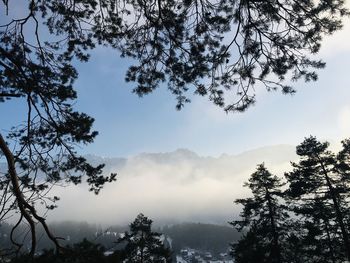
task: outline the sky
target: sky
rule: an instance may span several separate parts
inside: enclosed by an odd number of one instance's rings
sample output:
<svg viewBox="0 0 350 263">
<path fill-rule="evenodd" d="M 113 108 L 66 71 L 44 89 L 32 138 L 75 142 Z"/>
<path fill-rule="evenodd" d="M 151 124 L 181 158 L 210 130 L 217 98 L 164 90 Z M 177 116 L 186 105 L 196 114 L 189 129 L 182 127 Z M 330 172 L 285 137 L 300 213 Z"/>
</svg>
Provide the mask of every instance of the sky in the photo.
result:
<svg viewBox="0 0 350 263">
<path fill-rule="evenodd" d="M 99 48 L 92 52 L 91 60 L 87 63 L 76 65 L 80 76 L 74 85 L 79 95 L 74 108 L 95 118 L 94 129 L 100 132 L 94 143 L 77 149 L 80 153 L 106 157 L 127 157 L 127 165 L 123 167 L 113 166 L 118 173 L 118 181 L 105 187 L 98 197 L 88 192 L 86 185 L 58 188 L 54 190 L 62 199 L 57 210 L 51 215 L 51 219 L 60 219 L 71 218 L 72 214 L 81 215 L 78 219 L 90 217 L 95 222 L 104 218 L 124 220 L 129 222 L 141 209 L 153 218 L 180 216 L 182 220 L 206 217 L 210 222 L 210 214 L 219 214 L 226 223 L 235 211 L 231 210 L 233 200 L 246 192 L 241 187 L 257 163 L 263 162 L 265 154 L 258 151 L 260 157 L 252 161 L 248 158 L 244 163 L 250 166 L 233 173 L 232 159 L 226 161 L 224 153 L 232 156 L 253 149 L 274 145 L 289 145 L 294 146 L 310 135 L 338 144 L 341 140 L 350 136 L 350 91 L 349 86 L 350 50 L 350 21 L 347 19 L 343 30 L 325 38 L 320 53 L 316 56 L 323 59 L 327 64 L 326 68 L 319 71 L 319 81 L 310 83 L 300 81 L 291 84 L 298 90 L 294 96 L 283 95 L 279 92 L 268 92 L 257 85 L 257 103 L 244 113 L 228 114 L 215 106 L 205 97 L 193 96 L 191 104 L 186 104 L 184 109 L 177 111 L 175 97 L 163 86 L 151 94 L 141 98 L 131 92 L 133 85 L 124 81 L 124 76 L 130 61 L 120 58 L 115 50 Z M 187 162 L 183 159 L 171 164 L 149 161 L 139 157 L 141 153 L 163 153 L 172 152 L 179 148 L 188 149 L 196 153 L 201 158 L 208 156 L 217 157 L 210 167 L 193 162 Z M 4 132 L 24 118 L 23 105 L 17 99 L 6 103 L 0 103 L 0 131 Z M 285 171 L 287 163 L 291 160 L 287 154 L 284 160 L 271 165 L 272 170 L 278 172 Z M 87 200 L 89 205 L 81 206 L 71 200 Z M 277 149 L 269 160 L 277 158 L 282 153 Z M 185 181 L 189 178 L 196 178 L 199 180 Z M 100 218 L 92 218 L 95 213 Z"/>
<path fill-rule="evenodd" d="M 75 64 L 80 75 L 74 86 L 78 92 L 78 99 L 75 106 L 77 110 L 88 113 L 95 119 L 94 129 L 100 132 L 94 143 L 77 149 L 83 154 L 93 154 L 101 156 L 131 156 L 143 152 L 166 152 L 181 148 L 187 148 L 203 155 L 218 156 L 223 153 L 233 154 L 267 145 L 288 144 L 295 145 L 302 141 L 305 136 L 314 135 L 321 139 L 339 143 L 340 140 L 350 136 L 350 94 L 348 72 L 350 65 L 350 20 L 346 19 L 342 30 L 324 39 L 321 50 L 317 57 L 322 58 L 327 64 L 326 69 L 319 70 L 319 81 L 305 84 L 302 80 L 291 84 L 298 90 L 294 96 L 284 95 L 279 92 L 269 92 L 256 85 L 257 104 L 243 113 L 226 114 L 223 110 L 215 106 L 205 97 L 191 96 L 192 102 L 180 111 L 175 110 L 176 99 L 163 85 L 154 92 L 141 98 L 131 92 L 133 84 L 124 82 L 125 72 L 130 64 L 129 60 L 120 58 L 117 51 L 105 48 L 99 48 L 93 51 L 90 62 Z M 1 128 L 4 132 L 24 118 L 23 105 L 14 99 L 11 103 L 0 103 L 0 113 Z M 14 8 L 15 12 L 20 13 L 20 9 Z"/>
<path fill-rule="evenodd" d="M 124 74 L 128 66 L 128 61 L 119 58 L 114 50 L 98 49 L 92 56 L 91 62 L 78 66 L 80 75 L 76 84 L 79 98 L 76 106 L 83 111 L 88 113 L 96 119 L 95 127 L 100 133 L 94 144 L 84 148 L 85 152 L 103 156 L 125 156 L 134 155 L 141 152 L 165 152 L 174 150 L 178 148 L 188 148 L 200 154 L 217 156 L 223 153 L 237 153 L 247 150 L 267 145 L 282 144 L 290 144 L 295 145 L 302 141 L 305 136 L 314 135 L 321 139 L 337 142 L 350 135 L 350 94 L 348 72 L 350 65 L 350 47 L 347 43 L 350 37 L 350 24 L 347 20 L 344 30 L 324 40 L 323 46 L 319 55 L 327 64 L 326 68 L 319 71 L 319 81 L 311 83 L 300 81 L 291 84 L 298 90 L 294 96 L 284 95 L 279 92 L 268 92 L 260 87 L 256 87 L 257 94 L 257 104 L 243 113 L 226 114 L 222 109 L 216 107 L 205 97 L 191 96 L 192 102 L 179 112 L 175 110 L 176 100 L 168 90 L 163 86 L 151 94 L 140 98 L 131 92 L 133 84 L 124 82 Z"/>
<path fill-rule="evenodd" d="M 106 157 L 127 157 L 126 166 L 112 166 L 109 171 L 118 173 L 116 182 L 105 186 L 98 196 L 88 192 L 85 184 L 63 188 L 56 188 L 52 193 L 61 197 L 57 209 L 48 214 L 48 221 L 73 220 L 100 223 L 105 225 L 130 223 L 140 211 L 159 223 L 173 223 L 186 221 L 223 224 L 237 217 L 241 208 L 233 203 L 234 199 L 250 196 L 249 190 L 242 187 L 258 163 L 265 162 L 269 170 L 280 176 L 290 169 L 289 161 L 293 160 L 294 146 L 310 135 L 336 143 L 350 135 L 350 93 L 348 75 L 350 64 L 350 46 L 344 45 L 350 37 L 350 23 L 343 31 L 325 40 L 320 56 L 327 62 L 327 67 L 319 72 L 319 81 L 312 83 L 294 82 L 297 92 L 294 96 L 285 96 L 278 92 L 267 92 L 258 89 L 257 104 L 241 114 L 227 114 L 202 97 L 193 97 L 192 102 L 179 112 L 175 110 L 176 99 L 162 86 L 152 94 L 141 98 L 131 93 L 132 85 L 124 82 L 124 73 L 128 66 L 127 61 L 119 59 L 114 50 L 99 49 L 93 54 L 90 62 L 79 66 L 79 78 L 76 84 L 78 95 L 77 108 L 93 116 L 96 120 L 94 128 L 100 132 L 94 143 L 81 149 L 81 152 Z M 179 148 L 184 148 L 195 152 L 203 160 L 199 163 L 185 156 L 168 163 L 160 162 L 166 154 Z M 235 154 L 270 145 L 291 145 L 287 154 L 277 146 L 269 156 L 263 151 L 255 150 L 244 159 L 235 160 Z M 147 152 L 162 153 L 150 161 L 139 153 Z M 73 200 L 84 200 L 88 205 L 79 205 Z M 206 160 L 204 156 L 213 156 L 218 158 L 213 160 Z"/>
<path fill-rule="evenodd" d="M 283 95 L 279 92 L 268 92 L 261 87 L 256 86 L 257 104 L 243 113 L 226 114 L 223 110 L 215 106 L 205 97 L 191 96 L 192 102 L 180 111 L 175 110 L 176 99 L 163 85 L 154 92 L 141 98 L 132 93 L 133 84 L 124 82 L 124 75 L 131 61 L 120 58 L 117 51 L 100 47 L 93 52 L 89 63 L 75 64 L 80 76 L 74 85 L 79 95 L 75 106 L 77 110 L 87 113 L 95 119 L 94 129 L 98 131 L 99 135 L 93 144 L 79 148 L 78 151 L 83 154 L 93 154 L 101 156 L 131 156 L 143 152 L 166 152 L 181 148 L 187 148 L 203 155 L 218 156 L 223 153 L 233 154 L 267 145 L 288 144 L 295 145 L 302 141 L 304 137 L 311 135 L 336 143 L 350 135 L 350 90 L 348 86 L 348 70 L 350 66 L 350 23 L 348 18 L 343 30 L 325 38 L 320 52 L 317 56 L 323 59 L 327 64 L 326 69 L 319 70 L 319 81 L 305 84 L 302 80 L 292 84 L 297 90 L 296 95 Z M 21 104 L 14 100 L 11 103 L 0 103 L 0 119 L 3 124 L 1 128 L 4 132 L 25 116 L 22 111 Z"/>
</svg>

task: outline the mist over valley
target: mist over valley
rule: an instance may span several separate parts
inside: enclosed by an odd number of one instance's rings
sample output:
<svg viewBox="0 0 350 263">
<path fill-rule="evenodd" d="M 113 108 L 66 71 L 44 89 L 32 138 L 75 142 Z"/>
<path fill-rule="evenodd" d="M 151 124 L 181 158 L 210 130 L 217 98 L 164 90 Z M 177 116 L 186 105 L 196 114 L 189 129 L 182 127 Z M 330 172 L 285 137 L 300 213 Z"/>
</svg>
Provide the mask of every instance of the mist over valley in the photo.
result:
<svg viewBox="0 0 350 263">
<path fill-rule="evenodd" d="M 85 183 L 75 186 L 57 187 L 52 190 L 51 194 L 61 198 L 56 209 L 48 213 L 48 221 L 53 222 L 69 220 L 83 221 L 105 225 L 126 224 L 141 212 L 153 219 L 156 224 L 169 224 L 185 222 L 195 222 L 225 224 L 237 216 L 241 208 L 233 204 L 234 199 L 249 196 L 249 189 L 244 189 L 243 184 L 255 169 L 257 164 L 264 162 L 271 171 L 281 176 L 286 171 L 290 169 L 290 161 L 296 159 L 295 147 L 288 145 L 278 145 L 260 148 L 234 155 L 223 154 L 219 157 L 201 156 L 187 149 L 179 149 L 173 152 L 161 153 L 143 153 L 127 158 L 109 158 L 90 155 L 86 158 L 93 164 L 105 163 L 104 173 L 108 174 L 112 172 L 118 173 L 116 182 L 106 184 L 98 196 L 88 191 L 88 187 Z"/>
</svg>

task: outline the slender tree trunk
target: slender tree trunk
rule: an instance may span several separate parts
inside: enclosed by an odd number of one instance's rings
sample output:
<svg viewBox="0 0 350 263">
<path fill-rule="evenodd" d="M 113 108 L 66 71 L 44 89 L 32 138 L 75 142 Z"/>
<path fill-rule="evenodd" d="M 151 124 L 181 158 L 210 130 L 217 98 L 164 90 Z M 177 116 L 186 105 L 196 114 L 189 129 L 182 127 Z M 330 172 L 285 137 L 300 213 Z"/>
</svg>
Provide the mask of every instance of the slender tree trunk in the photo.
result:
<svg viewBox="0 0 350 263">
<path fill-rule="evenodd" d="M 333 204 L 335 211 L 337 220 L 342 234 L 342 238 L 344 242 L 344 246 L 345 248 L 348 261 L 350 262 L 350 243 L 349 238 L 344 222 L 344 218 L 339 205 L 336 193 L 335 192 L 327 171 L 321 159 L 317 156 L 318 159 L 321 165 L 326 181 L 327 186 L 333 202 Z"/>
<path fill-rule="evenodd" d="M 327 236 L 328 246 L 330 250 L 331 255 L 332 263 L 336 263 L 335 256 L 334 257 L 334 252 L 331 239 L 330 235 L 329 226 L 329 222 L 327 220 L 323 219 L 323 220 L 325 224 L 325 228 Z"/>
<path fill-rule="evenodd" d="M 144 252 L 144 247 L 142 243 L 141 250 L 141 259 L 140 263 L 143 263 L 144 261 L 144 254 L 143 256 Z M 142 239 L 141 239 L 143 243 L 144 239 L 144 234 L 142 230 Z"/>
<path fill-rule="evenodd" d="M 0 149 L 3 153 L 6 158 L 8 167 L 8 175 L 10 178 L 11 183 L 13 192 L 17 202 L 21 215 L 25 218 L 28 223 L 30 227 L 31 235 L 31 245 L 30 256 L 33 257 L 35 252 L 37 243 L 36 236 L 36 228 L 34 218 L 40 222 L 50 240 L 55 244 L 58 253 L 61 247 L 58 242 L 58 238 L 53 235 L 49 229 L 45 221 L 45 218 L 39 216 L 36 211 L 34 207 L 27 202 L 20 188 L 20 185 L 15 165 L 15 159 L 13 154 L 9 148 L 1 134 L 0 135 Z"/>
<path fill-rule="evenodd" d="M 30 252 L 30 256 L 34 256 L 34 254 L 36 247 L 36 236 L 35 225 L 34 221 L 28 212 L 25 207 L 26 202 L 20 189 L 19 182 L 15 166 L 15 160 L 13 155 L 11 151 L 8 147 L 4 139 L 0 133 L 0 148 L 4 154 L 6 158 L 8 167 L 8 174 L 10 178 L 12 186 L 12 190 L 16 199 L 18 206 L 19 209 L 24 218 L 26 219 L 30 227 L 31 231 L 31 241 L 32 243 Z"/>
<path fill-rule="evenodd" d="M 335 195 L 334 190 L 332 186 L 328 177 L 329 176 L 326 176 L 327 184 L 329 188 L 332 199 L 336 214 L 336 217 L 341 230 L 342 236 L 344 243 L 345 248 L 348 260 L 349 262 L 350 260 L 350 246 L 349 237 L 346 229 L 345 226 L 342 213 L 339 206 L 338 201 Z"/>
<path fill-rule="evenodd" d="M 276 223 L 274 217 L 274 213 L 272 205 L 271 198 L 270 194 L 267 188 L 265 186 L 266 193 L 266 197 L 268 202 L 269 214 L 271 227 L 272 231 L 273 239 L 273 249 L 271 254 L 272 256 L 272 260 L 278 263 L 281 263 L 281 255 L 280 250 L 278 233 L 276 227 Z"/>
</svg>

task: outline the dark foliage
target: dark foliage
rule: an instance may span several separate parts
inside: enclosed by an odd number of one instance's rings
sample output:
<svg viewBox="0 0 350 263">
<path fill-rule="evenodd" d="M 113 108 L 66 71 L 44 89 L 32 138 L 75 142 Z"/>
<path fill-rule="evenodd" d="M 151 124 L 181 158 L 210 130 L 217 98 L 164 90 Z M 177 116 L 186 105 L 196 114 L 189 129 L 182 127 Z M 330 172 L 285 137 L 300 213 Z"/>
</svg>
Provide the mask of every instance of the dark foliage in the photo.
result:
<svg viewBox="0 0 350 263">
<path fill-rule="evenodd" d="M 233 254 L 237 262 L 247 262 L 246 255 L 251 258 L 248 262 L 256 262 L 252 259 L 259 260 L 262 262 L 274 262 L 279 263 L 283 262 L 283 242 L 285 241 L 286 229 L 285 223 L 288 217 L 286 206 L 280 203 L 280 199 L 283 197 L 281 189 L 283 185 L 278 177 L 273 175 L 265 168 L 264 164 L 260 164 L 257 168 L 256 172 L 254 172 L 249 180 L 250 181 L 244 185 L 249 187 L 253 194 L 253 198 L 238 199 L 234 202 L 243 205 L 243 210 L 240 215 L 242 219 L 230 223 L 240 230 L 247 229 L 247 233 L 243 237 L 238 243 L 233 245 Z M 248 251 L 245 249 L 251 249 Z"/>
<path fill-rule="evenodd" d="M 33 259 L 30 255 L 26 255 L 14 258 L 10 263 L 23 263 L 27 262 L 40 263 L 94 263 L 123 262 L 118 260 L 114 257 L 108 257 L 104 255 L 104 249 L 101 245 L 92 243 L 84 239 L 83 241 L 72 246 L 68 246 L 63 249 L 59 255 L 52 250 L 45 250 L 41 255 L 35 256 Z"/>
<path fill-rule="evenodd" d="M 349 260 L 349 187 L 350 156 L 349 139 L 342 142 L 343 148 L 337 155 L 328 150 L 329 143 L 319 141 L 314 137 L 310 136 L 297 146 L 296 151 L 300 158 L 299 162 L 292 164 L 293 170 L 285 174 L 288 185 L 285 191 L 281 190 L 282 185 L 277 177 L 272 177 L 264 167 L 260 165 L 247 184 L 253 192 L 253 198 L 240 199 L 235 202 L 243 205 L 243 210 L 241 214 L 242 220 L 232 222 L 232 224 L 241 228 L 247 228 L 247 232 L 238 243 L 233 245 L 233 255 L 237 262 L 281 262 L 310 263 L 323 262 L 339 263 Z M 269 195 L 273 197 L 268 203 Z"/>
<path fill-rule="evenodd" d="M 267 263 L 271 260 L 266 256 L 270 253 L 269 249 L 260 237 L 260 233 L 258 233 L 256 225 L 252 225 L 246 234 L 244 234 L 240 240 L 232 245 L 232 255 L 236 262 L 255 263 Z"/>
<path fill-rule="evenodd" d="M 344 257 L 350 260 L 350 251 L 348 223 L 348 186 L 345 174 L 346 167 L 349 163 L 346 159 L 346 141 L 343 142 L 344 148 L 337 156 L 328 150 L 329 144 L 320 142 L 313 136 L 305 139 L 297 148 L 297 153 L 300 157 L 299 163 L 292 163 L 294 169 L 291 173 L 286 173 L 286 177 L 289 183 L 289 188 L 287 192 L 293 212 L 300 217 L 308 230 L 304 237 L 309 244 L 305 246 L 306 252 L 310 254 L 317 249 L 320 251 L 318 255 L 321 259 L 326 258 L 330 262 L 338 262 L 344 260 Z"/>
<path fill-rule="evenodd" d="M 189 100 L 188 91 L 207 97 L 217 105 L 228 111 L 242 111 L 255 102 L 255 95 L 252 87 L 261 82 L 268 90 L 281 88 L 284 93 L 293 93 L 294 89 L 282 83 L 288 73 L 294 80 L 302 78 L 308 81 L 317 79 L 317 74 L 312 70 L 324 67 L 324 62 L 311 60 L 307 55 L 317 53 L 320 48 L 322 37 L 342 28 L 342 16 L 349 15 L 342 0 L 302 1 L 260 1 L 252 0 L 229 1 L 225 0 L 205 1 L 193 0 L 179 1 L 169 0 L 165 1 L 105 0 L 87 0 L 64 2 L 56 0 L 44 1 L 29 1 L 22 18 L 12 17 L 11 3 L 4 0 L 2 7 L 10 9 L 2 25 L 1 36 L 1 63 L 3 77 L 0 81 L 2 100 L 13 97 L 27 97 L 29 84 L 35 83 L 35 91 L 45 92 L 39 87 L 50 84 L 46 80 L 51 79 L 58 89 L 53 92 L 54 96 L 62 97 L 75 96 L 74 92 L 69 88 L 78 74 L 70 63 L 75 58 L 86 62 L 89 58 L 89 50 L 100 44 L 109 45 L 119 50 L 122 56 L 135 59 L 137 63 L 129 68 L 125 79 L 138 83 L 133 91 L 141 96 L 151 92 L 163 82 L 168 82 L 168 87 L 177 99 L 179 109 Z M 23 28 L 29 25 L 33 28 L 34 36 L 28 36 Z M 225 101 L 227 91 L 233 99 Z M 42 40 L 45 35 L 50 36 Z"/>
<path fill-rule="evenodd" d="M 160 263 L 172 261 L 171 256 L 171 251 L 166 247 L 164 245 L 160 239 L 161 234 L 152 231 L 151 226 L 153 221 L 149 219 L 142 214 L 139 214 L 134 221 L 130 225 L 130 232 L 126 232 L 118 239 L 117 243 L 125 244 L 124 249 L 118 252 L 122 255 L 123 262 L 130 262 L 149 263 L 156 262 Z"/>
</svg>

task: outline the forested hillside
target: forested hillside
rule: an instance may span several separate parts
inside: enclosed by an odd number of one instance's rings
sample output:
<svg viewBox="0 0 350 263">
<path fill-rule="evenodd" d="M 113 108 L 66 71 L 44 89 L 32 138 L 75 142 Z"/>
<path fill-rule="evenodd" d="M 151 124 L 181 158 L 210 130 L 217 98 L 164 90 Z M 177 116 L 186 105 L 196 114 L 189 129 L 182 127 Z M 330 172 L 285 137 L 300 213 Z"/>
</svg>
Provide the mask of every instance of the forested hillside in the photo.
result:
<svg viewBox="0 0 350 263">
<path fill-rule="evenodd" d="M 204 251 L 208 251 L 214 253 L 218 253 L 225 252 L 229 248 L 229 244 L 236 241 L 240 238 L 241 234 L 237 231 L 231 227 L 227 226 L 222 226 L 209 224 L 195 223 L 184 223 L 179 225 L 167 226 L 162 229 L 162 232 L 167 235 L 173 239 L 173 245 L 172 245 L 174 252 L 179 252 L 180 249 L 188 247 Z"/>
</svg>

